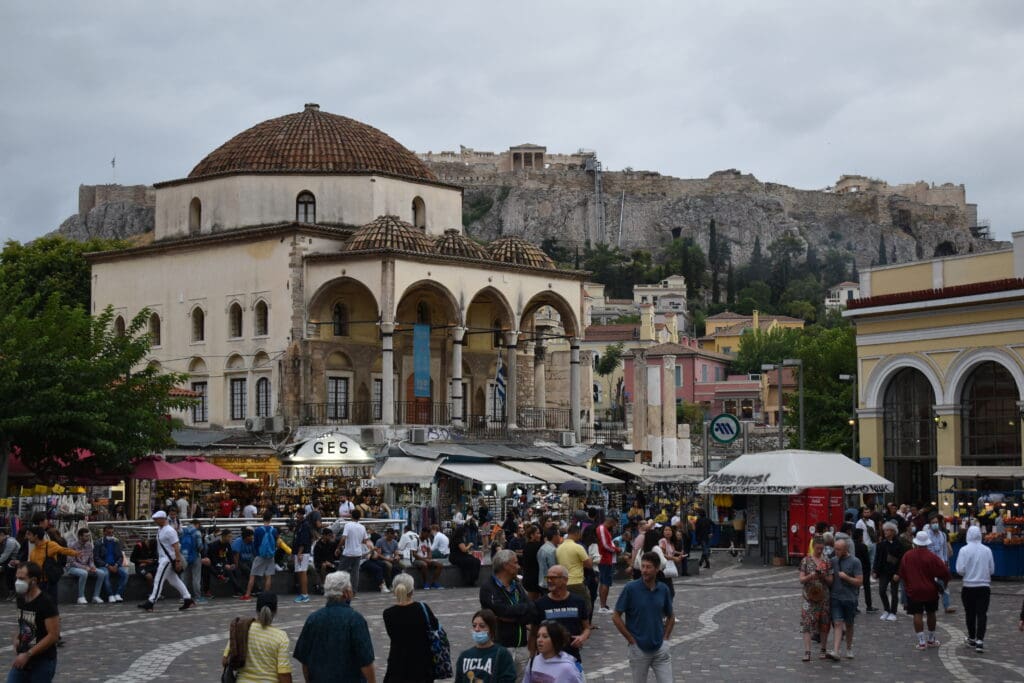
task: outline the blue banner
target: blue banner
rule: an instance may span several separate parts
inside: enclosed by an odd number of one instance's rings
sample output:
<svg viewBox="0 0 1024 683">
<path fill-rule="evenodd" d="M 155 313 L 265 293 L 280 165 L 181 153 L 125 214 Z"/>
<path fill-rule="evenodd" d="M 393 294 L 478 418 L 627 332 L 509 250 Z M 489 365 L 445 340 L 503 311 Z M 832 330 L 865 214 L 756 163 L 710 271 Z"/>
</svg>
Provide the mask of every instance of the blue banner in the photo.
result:
<svg viewBox="0 0 1024 683">
<path fill-rule="evenodd" d="M 419 323 L 414 325 L 413 334 L 414 389 L 414 398 L 430 398 L 430 337 L 431 325 Z"/>
</svg>

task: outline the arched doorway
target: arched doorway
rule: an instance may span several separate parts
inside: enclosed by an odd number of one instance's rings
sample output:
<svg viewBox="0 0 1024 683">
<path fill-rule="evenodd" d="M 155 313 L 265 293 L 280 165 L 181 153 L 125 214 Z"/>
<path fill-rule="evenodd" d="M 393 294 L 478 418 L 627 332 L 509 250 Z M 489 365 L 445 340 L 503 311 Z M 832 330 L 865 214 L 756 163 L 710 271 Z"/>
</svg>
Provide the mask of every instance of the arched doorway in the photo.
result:
<svg viewBox="0 0 1024 683">
<path fill-rule="evenodd" d="M 935 399 L 931 384 L 924 374 L 914 368 L 905 368 L 893 374 L 886 388 L 883 401 L 884 417 L 884 476 L 893 482 L 895 500 L 901 502 L 928 502 L 934 499 L 936 491 L 935 471 L 937 466 L 936 427 L 932 412 Z"/>
<path fill-rule="evenodd" d="M 1017 404 L 1019 397 L 1016 381 L 1006 367 L 994 361 L 985 361 L 976 366 L 966 378 L 960 400 L 962 428 L 961 464 L 971 466 L 1020 466 L 1022 461 L 1021 448 L 1020 416 Z"/>
<path fill-rule="evenodd" d="M 402 424 L 447 424 L 450 419 L 450 387 L 447 379 L 450 375 L 451 351 L 448 330 L 462 321 L 459 304 L 449 290 L 436 282 L 423 280 L 411 285 L 403 292 L 396 307 L 394 344 L 396 363 L 399 367 L 398 377 L 402 379 L 398 387 L 401 394 L 395 408 L 396 422 Z"/>
</svg>

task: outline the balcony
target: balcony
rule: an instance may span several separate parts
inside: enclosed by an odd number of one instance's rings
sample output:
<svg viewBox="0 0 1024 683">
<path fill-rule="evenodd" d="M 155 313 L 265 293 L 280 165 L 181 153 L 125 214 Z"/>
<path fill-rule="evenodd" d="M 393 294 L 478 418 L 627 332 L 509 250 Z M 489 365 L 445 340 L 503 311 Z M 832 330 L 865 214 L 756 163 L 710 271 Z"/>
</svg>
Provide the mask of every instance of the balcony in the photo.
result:
<svg viewBox="0 0 1024 683">
<path fill-rule="evenodd" d="M 380 402 L 348 402 L 344 403 L 308 403 L 304 405 L 303 416 L 303 425 L 369 425 L 382 423 L 382 406 Z M 394 425 L 446 425 L 450 423 L 450 403 L 424 401 L 394 402 Z"/>
</svg>

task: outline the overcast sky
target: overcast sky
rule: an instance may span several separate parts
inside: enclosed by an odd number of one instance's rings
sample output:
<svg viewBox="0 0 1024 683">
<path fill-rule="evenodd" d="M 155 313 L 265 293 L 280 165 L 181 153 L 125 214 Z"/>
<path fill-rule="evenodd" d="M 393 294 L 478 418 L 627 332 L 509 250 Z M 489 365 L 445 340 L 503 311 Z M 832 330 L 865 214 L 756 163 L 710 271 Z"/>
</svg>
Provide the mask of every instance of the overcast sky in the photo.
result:
<svg viewBox="0 0 1024 683">
<path fill-rule="evenodd" d="M 594 148 L 608 169 L 648 169 L 680 177 L 704 177 L 717 169 L 736 168 L 765 180 L 809 189 L 830 186 L 842 173 L 860 173 L 897 183 L 919 180 L 962 183 L 1001 239 L 1024 225 L 1024 2 L 642 2 L 267 2 L 0 2 L 0 238 L 31 239 L 53 229 L 77 208 L 77 185 L 111 182 L 115 154 L 117 183 L 150 183 L 184 177 L 199 160 L 230 137 L 265 119 L 301 110 L 304 102 L 375 125 L 415 151 L 457 149 L 459 144 L 492 151 L 525 141 L 544 145 L 552 152 Z"/>
</svg>

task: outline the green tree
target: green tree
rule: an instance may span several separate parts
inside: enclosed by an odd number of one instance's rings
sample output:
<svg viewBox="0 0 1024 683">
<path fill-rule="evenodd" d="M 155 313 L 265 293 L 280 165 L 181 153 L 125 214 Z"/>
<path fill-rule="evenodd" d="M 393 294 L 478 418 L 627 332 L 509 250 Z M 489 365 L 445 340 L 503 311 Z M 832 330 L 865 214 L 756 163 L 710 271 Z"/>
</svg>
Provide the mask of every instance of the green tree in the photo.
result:
<svg viewBox="0 0 1024 683">
<path fill-rule="evenodd" d="M 751 257 L 746 269 L 746 276 L 743 283 L 757 280 L 767 281 L 769 274 L 769 268 L 762 249 L 760 235 L 756 235 Z"/>
<path fill-rule="evenodd" d="M 840 452 L 850 455 L 852 451 L 852 429 L 849 423 L 854 384 L 838 380 L 840 374 L 854 374 L 856 366 L 856 344 L 854 328 L 847 322 L 831 328 L 815 325 L 805 329 L 799 337 L 790 357 L 800 358 L 803 362 L 806 447 L 812 450 Z M 787 424 L 790 428 L 790 445 L 797 445 L 798 410 L 789 410 L 786 415 Z M 795 405 L 799 397 L 786 394 L 786 405 Z"/>
<path fill-rule="evenodd" d="M 772 302 L 778 302 L 781 298 L 783 293 L 789 285 L 791 279 L 795 276 L 797 260 L 804 250 L 803 243 L 797 238 L 791 235 L 786 235 L 774 241 L 769 247 L 771 255 L 771 274 L 768 281 L 772 291 Z"/>
<path fill-rule="evenodd" d="M 883 232 L 879 238 L 877 265 L 886 265 L 888 262 L 888 258 L 887 254 L 885 240 L 885 236 Z"/>
<path fill-rule="evenodd" d="M 821 276 L 822 283 L 828 287 L 833 286 L 843 281 L 847 278 L 847 265 L 846 258 L 842 253 L 835 249 L 829 249 L 826 253 L 823 265 L 821 270 L 822 278 Z"/>
<path fill-rule="evenodd" d="M 624 352 L 624 345 L 621 341 L 605 348 L 604 352 L 599 359 L 595 371 L 597 375 L 605 379 L 607 383 L 608 389 L 607 395 L 612 401 L 612 407 L 613 419 L 618 418 L 620 405 L 614 399 L 611 375 L 621 365 Z"/>
<path fill-rule="evenodd" d="M 733 305 L 736 300 L 736 285 L 733 264 L 730 258 L 727 266 L 726 287 L 726 303 L 729 305 Z"/>
<path fill-rule="evenodd" d="M 568 248 L 560 245 L 557 238 L 548 236 L 543 239 L 540 246 L 541 250 L 554 261 L 559 264 L 568 264 L 572 262 L 572 258 Z"/>
<path fill-rule="evenodd" d="M 733 364 L 733 371 L 740 373 L 758 373 L 763 364 L 777 363 L 786 358 L 793 358 L 798 348 L 801 330 L 791 328 L 775 327 L 767 331 L 757 330 L 752 330 L 743 334 L 736 359 Z"/>
<path fill-rule="evenodd" d="M 716 220 L 712 218 L 709 224 L 709 235 L 708 258 L 710 267 L 711 289 L 711 301 L 716 304 L 720 302 L 720 256 L 721 256 L 717 232 Z"/>
<path fill-rule="evenodd" d="M 737 298 L 735 308 L 736 312 L 746 315 L 751 315 L 754 309 L 764 312 L 771 312 L 774 310 L 771 302 L 771 289 L 768 284 L 762 281 L 753 281 L 737 293 Z"/>
</svg>

